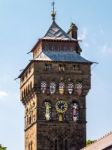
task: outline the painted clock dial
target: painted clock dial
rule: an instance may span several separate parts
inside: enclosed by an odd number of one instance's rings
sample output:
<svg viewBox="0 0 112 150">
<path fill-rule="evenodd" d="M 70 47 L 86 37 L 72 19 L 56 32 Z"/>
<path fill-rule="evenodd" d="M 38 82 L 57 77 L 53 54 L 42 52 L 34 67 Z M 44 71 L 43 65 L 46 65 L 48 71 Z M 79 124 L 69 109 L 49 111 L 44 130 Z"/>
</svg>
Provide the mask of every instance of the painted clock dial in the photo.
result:
<svg viewBox="0 0 112 150">
<path fill-rule="evenodd" d="M 66 112 L 68 108 L 68 104 L 64 101 L 61 100 L 57 102 L 56 105 L 56 109 L 58 113 L 62 113 Z"/>
</svg>

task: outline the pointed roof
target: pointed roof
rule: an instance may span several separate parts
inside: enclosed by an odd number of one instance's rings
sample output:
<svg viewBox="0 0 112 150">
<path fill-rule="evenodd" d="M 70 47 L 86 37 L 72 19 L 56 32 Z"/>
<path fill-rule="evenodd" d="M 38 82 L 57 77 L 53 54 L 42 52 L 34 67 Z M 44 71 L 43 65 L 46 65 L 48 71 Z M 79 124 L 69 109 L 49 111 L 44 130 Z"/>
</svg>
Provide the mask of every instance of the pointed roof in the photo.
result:
<svg viewBox="0 0 112 150">
<path fill-rule="evenodd" d="M 45 35 L 42 39 L 51 39 L 56 40 L 54 39 L 59 40 L 76 40 L 74 39 L 68 35 L 65 31 L 62 30 L 64 29 L 62 29 L 57 25 L 55 21 L 53 21 L 50 27 Z"/>
<path fill-rule="evenodd" d="M 66 52 L 60 51 L 61 52 L 53 51 L 44 51 L 40 53 L 40 55 L 34 60 L 45 61 L 54 61 L 67 62 L 71 62 L 84 63 L 88 63 L 92 64 L 93 63 L 89 61 L 84 58 L 75 52 L 76 51 L 70 52 L 71 51 Z"/>
</svg>

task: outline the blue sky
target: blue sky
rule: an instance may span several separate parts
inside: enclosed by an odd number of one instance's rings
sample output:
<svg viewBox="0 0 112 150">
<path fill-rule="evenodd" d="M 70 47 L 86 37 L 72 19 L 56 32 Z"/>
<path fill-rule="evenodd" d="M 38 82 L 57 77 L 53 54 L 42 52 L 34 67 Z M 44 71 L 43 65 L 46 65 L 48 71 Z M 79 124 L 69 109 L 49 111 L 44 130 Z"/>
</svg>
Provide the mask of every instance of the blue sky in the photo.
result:
<svg viewBox="0 0 112 150">
<path fill-rule="evenodd" d="M 20 70 L 24 68 L 31 58 L 31 55 L 27 54 L 37 41 L 41 37 L 45 34 L 49 27 L 51 23 L 51 2 L 53 1 L 47 0 L 0 0 L 0 66 L 0 143 L 8 147 L 8 150 L 12 150 L 13 149 L 17 150 L 24 149 L 24 109 L 23 105 L 19 102 L 19 80 L 13 80 L 20 74 Z M 56 0 L 56 10 L 57 12 L 56 21 L 60 27 L 67 31 L 71 23 L 72 22 L 76 23 L 79 28 L 79 39 L 82 39 L 81 46 L 83 50 L 82 55 L 83 56 L 88 59 L 100 63 L 97 65 L 93 64 L 92 69 L 92 87 L 87 97 L 87 139 L 96 139 L 102 136 L 112 130 L 112 94 L 111 96 L 112 88 L 112 78 L 112 36 L 112 0 L 84 0 L 86 1 L 78 0 L 69 0 L 64 1 Z"/>
</svg>

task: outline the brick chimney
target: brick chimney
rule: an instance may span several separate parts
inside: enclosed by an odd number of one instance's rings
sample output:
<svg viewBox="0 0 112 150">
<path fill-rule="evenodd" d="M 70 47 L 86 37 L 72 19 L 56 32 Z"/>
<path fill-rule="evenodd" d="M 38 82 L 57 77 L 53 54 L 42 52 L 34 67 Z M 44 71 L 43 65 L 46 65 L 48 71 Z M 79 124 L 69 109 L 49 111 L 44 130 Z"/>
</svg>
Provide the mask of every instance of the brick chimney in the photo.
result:
<svg viewBox="0 0 112 150">
<path fill-rule="evenodd" d="M 68 32 L 67 33 L 68 35 L 75 39 L 77 39 L 77 33 L 78 27 L 73 23 L 72 23 Z"/>
</svg>

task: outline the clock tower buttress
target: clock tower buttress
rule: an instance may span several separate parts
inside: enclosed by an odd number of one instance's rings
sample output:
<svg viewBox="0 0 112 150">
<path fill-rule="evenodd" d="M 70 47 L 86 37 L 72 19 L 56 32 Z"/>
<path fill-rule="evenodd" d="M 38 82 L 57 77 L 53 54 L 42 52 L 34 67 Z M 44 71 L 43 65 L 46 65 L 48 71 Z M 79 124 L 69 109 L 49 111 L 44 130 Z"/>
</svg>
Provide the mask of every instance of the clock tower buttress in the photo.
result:
<svg viewBox="0 0 112 150">
<path fill-rule="evenodd" d="M 86 145 L 86 96 L 91 86 L 91 65 L 92 63 L 81 56 L 81 50 L 77 36 L 77 31 L 78 29 L 76 25 L 72 23 L 68 32 L 68 34 L 60 28 L 55 21 L 55 13 L 53 9 L 52 18 L 53 16 L 53 21 L 49 29 L 43 38 L 39 39 L 39 40 L 32 49 L 33 57 L 30 62 L 19 76 L 20 80 L 20 94 L 21 100 L 25 107 L 25 150 L 79 150 Z"/>
</svg>

